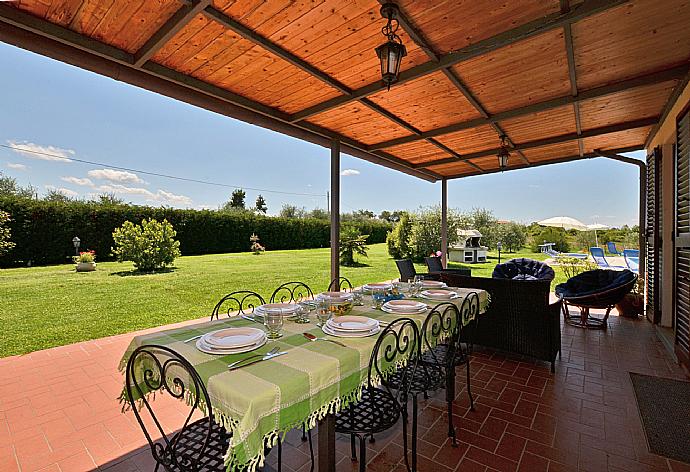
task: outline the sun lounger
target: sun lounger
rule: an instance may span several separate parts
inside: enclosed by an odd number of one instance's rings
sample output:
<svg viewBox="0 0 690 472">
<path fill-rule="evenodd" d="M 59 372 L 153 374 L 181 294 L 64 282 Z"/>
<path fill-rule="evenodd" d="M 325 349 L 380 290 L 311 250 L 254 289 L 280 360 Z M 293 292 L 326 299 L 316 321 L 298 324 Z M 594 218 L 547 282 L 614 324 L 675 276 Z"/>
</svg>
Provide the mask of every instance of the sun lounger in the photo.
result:
<svg viewBox="0 0 690 472">
<path fill-rule="evenodd" d="M 627 265 L 629 269 L 635 273 L 639 273 L 639 250 L 625 249 L 623 252 L 623 256 Z"/>
<path fill-rule="evenodd" d="M 625 267 L 619 266 L 614 266 L 610 265 L 606 259 L 603 248 L 598 247 L 591 247 L 590 252 L 594 261 L 599 267 L 603 269 L 607 269 L 620 270 L 625 269 Z"/>
</svg>

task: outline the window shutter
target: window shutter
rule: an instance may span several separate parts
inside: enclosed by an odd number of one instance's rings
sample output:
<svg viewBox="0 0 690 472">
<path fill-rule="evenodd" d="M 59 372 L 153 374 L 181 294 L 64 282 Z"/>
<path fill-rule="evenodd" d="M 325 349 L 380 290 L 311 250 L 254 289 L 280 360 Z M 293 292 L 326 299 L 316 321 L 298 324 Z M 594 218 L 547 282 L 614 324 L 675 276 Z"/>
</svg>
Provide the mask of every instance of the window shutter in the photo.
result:
<svg viewBox="0 0 690 472">
<path fill-rule="evenodd" d="M 674 278 L 675 348 L 679 358 L 687 363 L 690 358 L 690 110 L 680 115 L 677 122 L 676 151 L 676 172 L 675 205 L 676 209 L 675 228 L 675 257 Z"/>
</svg>

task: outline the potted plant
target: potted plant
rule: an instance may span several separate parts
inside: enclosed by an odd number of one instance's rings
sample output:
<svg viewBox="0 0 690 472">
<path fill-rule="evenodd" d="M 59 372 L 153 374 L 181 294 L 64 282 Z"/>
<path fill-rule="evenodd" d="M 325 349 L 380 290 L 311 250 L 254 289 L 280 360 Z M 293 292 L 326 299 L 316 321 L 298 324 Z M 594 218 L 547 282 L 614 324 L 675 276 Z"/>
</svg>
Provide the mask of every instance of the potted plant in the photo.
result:
<svg viewBox="0 0 690 472">
<path fill-rule="evenodd" d="M 644 306 L 643 283 L 642 279 L 638 279 L 638 282 L 630 293 L 626 294 L 624 298 L 617 304 L 615 306 L 620 316 L 632 318 L 636 318 L 644 313 Z"/>
<path fill-rule="evenodd" d="M 73 259 L 76 264 L 76 272 L 87 272 L 96 270 L 95 251 L 91 250 L 90 251 L 80 252 L 78 256 L 73 256 Z"/>
</svg>

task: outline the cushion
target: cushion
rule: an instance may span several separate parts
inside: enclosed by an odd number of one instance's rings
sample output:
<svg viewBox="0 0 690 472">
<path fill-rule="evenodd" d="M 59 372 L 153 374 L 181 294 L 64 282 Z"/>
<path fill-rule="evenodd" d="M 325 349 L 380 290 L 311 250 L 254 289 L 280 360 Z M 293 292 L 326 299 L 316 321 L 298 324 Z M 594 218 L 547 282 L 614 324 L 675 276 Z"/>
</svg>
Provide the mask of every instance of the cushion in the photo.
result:
<svg viewBox="0 0 690 472">
<path fill-rule="evenodd" d="M 615 288 L 624 286 L 630 283 L 638 277 L 631 270 L 624 270 L 620 271 L 614 270 L 597 269 L 595 270 L 583 272 L 569 279 L 567 282 L 557 285 L 555 291 L 556 295 L 564 298 L 575 297 L 580 297 L 609 291 Z"/>
<path fill-rule="evenodd" d="M 492 277 L 496 279 L 529 280 L 552 281 L 555 276 L 554 270 L 549 266 L 541 261 L 525 258 L 516 258 L 495 266 Z"/>
</svg>

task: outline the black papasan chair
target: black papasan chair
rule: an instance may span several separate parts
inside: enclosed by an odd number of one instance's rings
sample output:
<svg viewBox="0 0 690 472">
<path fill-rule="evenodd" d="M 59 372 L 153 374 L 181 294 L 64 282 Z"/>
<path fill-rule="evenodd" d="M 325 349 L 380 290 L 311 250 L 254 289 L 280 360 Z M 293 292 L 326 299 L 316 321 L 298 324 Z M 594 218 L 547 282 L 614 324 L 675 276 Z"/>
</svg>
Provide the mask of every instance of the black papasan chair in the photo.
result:
<svg viewBox="0 0 690 472">
<path fill-rule="evenodd" d="M 571 278 L 566 282 L 556 286 L 555 293 L 563 302 L 562 308 L 565 322 L 572 325 L 592 329 L 606 329 L 608 317 L 613 306 L 621 301 L 625 295 L 631 291 L 637 282 L 638 276 L 628 269 L 620 271 L 614 270 L 597 269 L 583 272 Z M 605 315 L 601 318 L 590 316 L 591 308 L 598 309 L 606 309 Z M 568 305 L 576 306 L 580 311 L 579 316 L 569 314 Z"/>
<path fill-rule="evenodd" d="M 554 279 L 555 273 L 551 267 L 544 263 L 536 260 L 525 258 L 515 258 L 501 264 L 496 265 L 491 278 L 500 279 L 523 280 L 533 280 L 550 281 Z"/>
</svg>

